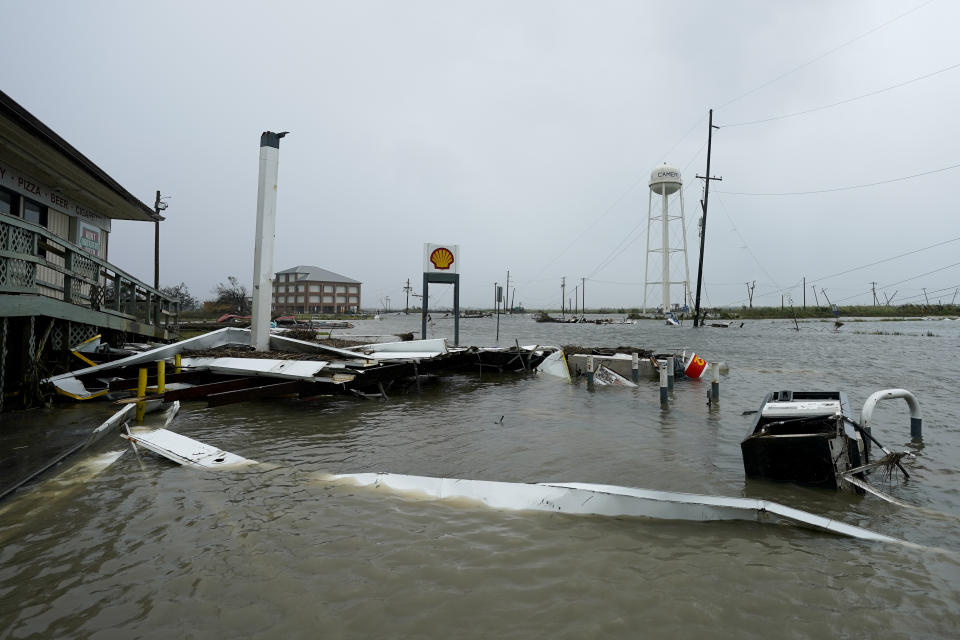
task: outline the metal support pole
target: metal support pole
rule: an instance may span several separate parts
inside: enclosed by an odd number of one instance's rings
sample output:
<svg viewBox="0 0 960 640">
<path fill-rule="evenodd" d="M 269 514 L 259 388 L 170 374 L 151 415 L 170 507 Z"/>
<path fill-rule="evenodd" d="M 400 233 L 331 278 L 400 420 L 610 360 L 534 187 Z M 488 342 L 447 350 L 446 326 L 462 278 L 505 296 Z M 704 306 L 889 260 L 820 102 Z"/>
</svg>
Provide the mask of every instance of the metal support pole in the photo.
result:
<svg viewBox="0 0 960 640">
<path fill-rule="evenodd" d="M 428 274 L 424 272 L 423 277 L 422 311 L 421 309 L 422 322 L 421 339 L 427 339 L 427 323 L 429 302 L 429 283 Z"/>
<path fill-rule="evenodd" d="M 460 316 L 459 293 L 459 274 L 455 274 L 454 287 L 454 320 L 455 328 L 454 345 L 459 347 L 459 332 Z"/>
<path fill-rule="evenodd" d="M 261 134 L 255 240 L 253 286 L 253 305 L 251 323 L 251 345 L 258 351 L 269 351 L 269 335 L 273 288 L 273 259 L 275 235 L 278 167 L 279 146 L 280 140 L 287 132 L 276 133 L 268 131 Z"/>
<path fill-rule="evenodd" d="M 165 391 L 165 361 L 160 359 L 157 363 L 157 375 L 158 379 L 157 384 L 157 393 L 162 395 Z"/>
<path fill-rule="evenodd" d="M 711 398 L 713 403 L 718 402 L 720 394 L 719 389 L 719 362 L 714 362 L 710 364 L 711 370 Z"/>
<path fill-rule="evenodd" d="M 669 399 L 668 395 L 669 391 L 668 383 L 667 370 L 665 366 L 660 368 L 660 382 L 659 391 L 661 408 L 666 409 L 669 407 Z"/>
<path fill-rule="evenodd" d="M 669 356 L 666 360 L 667 364 L 666 364 L 668 387 L 669 391 L 673 391 L 675 379 L 675 373 L 674 369 L 675 365 L 675 361 L 674 356 Z"/>
<path fill-rule="evenodd" d="M 634 352 L 632 355 L 631 369 L 632 373 L 632 380 L 635 384 L 639 382 L 639 358 L 638 353 Z"/>
<path fill-rule="evenodd" d="M 588 388 L 592 389 L 594 385 L 594 359 L 592 355 L 587 357 L 587 378 Z"/>
<path fill-rule="evenodd" d="M 145 412 L 145 402 L 143 398 L 145 397 L 147 384 L 148 372 L 146 368 L 140 368 L 138 374 L 138 378 L 137 395 L 138 401 L 136 404 L 136 420 L 138 424 L 142 424 Z"/>
<path fill-rule="evenodd" d="M 177 374 L 181 373 L 181 354 L 177 353 L 179 354 L 175 354 L 174 359 L 175 368 L 174 370 Z"/>
</svg>

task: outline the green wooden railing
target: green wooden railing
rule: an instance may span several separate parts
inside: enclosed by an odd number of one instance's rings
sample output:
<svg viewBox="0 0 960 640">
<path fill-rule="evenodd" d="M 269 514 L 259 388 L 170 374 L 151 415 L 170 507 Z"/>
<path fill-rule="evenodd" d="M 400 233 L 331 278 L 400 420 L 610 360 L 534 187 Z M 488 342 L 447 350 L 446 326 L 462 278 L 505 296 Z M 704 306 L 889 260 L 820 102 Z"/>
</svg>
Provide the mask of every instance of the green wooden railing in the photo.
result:
<svg viewBox="0 0 960 640">
<path fill-rule="evenodd" d="M 164 329 L 175 329 L 180 320 L 179 302 L 142 282 L 113 265 L 38 226 L 14 217 L 0 214 L 0 294 L 31 294 L 57 299 L 67 303 Z"/>
</svg>

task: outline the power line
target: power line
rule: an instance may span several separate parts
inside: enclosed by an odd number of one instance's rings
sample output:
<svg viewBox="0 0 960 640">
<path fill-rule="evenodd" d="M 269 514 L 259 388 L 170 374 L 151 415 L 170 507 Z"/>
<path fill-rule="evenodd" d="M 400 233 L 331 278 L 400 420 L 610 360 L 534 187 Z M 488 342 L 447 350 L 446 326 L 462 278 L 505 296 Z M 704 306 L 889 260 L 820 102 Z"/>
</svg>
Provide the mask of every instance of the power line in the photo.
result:
<svg viewBox="0 0 960 640">
<path fill-rule="evenodd" d="M 760 262 L 749 246 L 744 238 L 734 223 L 731 217 L 724 201 L 718 198 L 718 199 L 725 214 L 733 229 L 743 243 L 743 248 L 745 248 L 757 265 L 770 280 L 773 284 L 779 288 L 779 284 Z"/>
<path fill-rule="evenodd" d="M 719 106 L 718 109 L 722 109 L 741 99 L 773 84 L 781 79 L 798 71 L 814 63 L 843 48 L 868 36 L 898 20 L 932 3 L 935 0 L 927 0 L 927 1 L 847 41 L 830 49 L 758 86 L 738 96 Z"/>
<path fill-rule="evenodd" d="M 943 271 L 959 266 L 960 266 L 960 261 L 952 264 L 901 280 L 896 282 L 884 284 L 881 288 L 891 287 L 895 286 Z M 848 300 L 862 295 L 869 294 L 870 290 L 860 293 L 838 300 L 839 301 Z"/>
<path fill-rule="evenodd" d="M 953 285 L 939 289 L 927 291 L 927 295 L 940 293 L 945 292 L 955 291 L 960 288 L 960 284 L 955 284 L 957 285 Z M 925 297 L 925 295 L 921 293 L 922 294 L 918 294 L 901 298 L 903 300 L 911 300 L 917 298 Z"/>
<path fill-rule="evenodd" d="M 960 67 L 960 62 L 933 72 L 890 86 L 864 94 L 832 103 L 796 112 L 755 120 L 723 125 L 723 128 L 731 128 L 759 124 L 808 114 L 842 105 L 884 93 L 937 75 L 954 69 Z"/>
<path fill-rule="evenodd" d="M 790 196 L 818 194 L 850 190 L 869 187 L 892 183 L 902 181 L 933 174 L 950 170 L 960 167 L 960 163 L 949 166 L 901 177 L 869 183 L 840 187 L 806 191 L 792 192 L 740 192 L 722 191 L 718 193 L 726 195 L 755 196 Z"/>
<path fill-rule="evenodd" d="M 864 265 L 856 267 L 840 272 L 814 279 L 808 280 L 808 283 L 812 284 L 821 282 L 838 276 L 843 275 L 904 257 L 934 248 L 960 240 L 960 236 L 943 241 L 924 247 L 913 250 L 894 256 Z M 888 284 L 883 286 L 893 286 Z"/>
</svg>

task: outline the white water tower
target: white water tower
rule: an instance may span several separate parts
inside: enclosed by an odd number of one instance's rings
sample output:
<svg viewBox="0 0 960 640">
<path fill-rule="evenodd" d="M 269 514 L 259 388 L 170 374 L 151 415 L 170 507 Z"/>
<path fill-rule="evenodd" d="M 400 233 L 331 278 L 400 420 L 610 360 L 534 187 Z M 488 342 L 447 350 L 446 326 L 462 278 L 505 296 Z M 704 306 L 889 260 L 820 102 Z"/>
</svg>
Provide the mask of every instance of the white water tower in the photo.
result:
<svg viewBox="0 0 960 640">
<path fill-rule="evenodd" d="M 652 285 L 661 285 L 661 303 L 664 314 L 671 311 L 671 284 L 684 286 L 681 307 L 690 305 L 690 286 L 681 173 L 677 168 L 665 164 L 652 170 L 649 185 L 647 247 L 645 265 L 645 280 L 643 310 L 647 311 L 647 295 Z M 651 255 L 660 254 L 659 266 L 655 263 L 651 273 Z M 671 280 L 671 263 L 673 263 L 673 273 L 680 274 L 682 269 L 683 279 Z M 659 247 L 652 241 L 656 234 L 660 239 Z"/>
</svg>

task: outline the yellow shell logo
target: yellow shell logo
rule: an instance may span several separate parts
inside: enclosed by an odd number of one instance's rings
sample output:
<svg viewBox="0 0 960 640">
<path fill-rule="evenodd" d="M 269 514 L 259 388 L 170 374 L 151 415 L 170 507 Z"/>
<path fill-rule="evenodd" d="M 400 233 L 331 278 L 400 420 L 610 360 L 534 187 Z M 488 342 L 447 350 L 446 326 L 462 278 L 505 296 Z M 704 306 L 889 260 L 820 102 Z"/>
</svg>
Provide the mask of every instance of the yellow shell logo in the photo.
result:
<svg viewBox="0 0 960 640">
<path fill-rule="evenodd" d="M 437 248 L 430 254 L 429 259 L 436 269 L 444 270 L 449 269 L 451 265 L 454 261 L 454 257 L 451 251 L 445 248 Z"/>
</svg>

